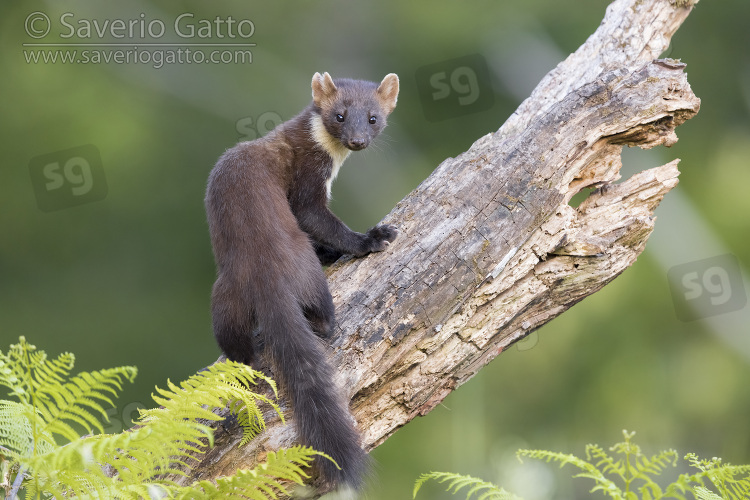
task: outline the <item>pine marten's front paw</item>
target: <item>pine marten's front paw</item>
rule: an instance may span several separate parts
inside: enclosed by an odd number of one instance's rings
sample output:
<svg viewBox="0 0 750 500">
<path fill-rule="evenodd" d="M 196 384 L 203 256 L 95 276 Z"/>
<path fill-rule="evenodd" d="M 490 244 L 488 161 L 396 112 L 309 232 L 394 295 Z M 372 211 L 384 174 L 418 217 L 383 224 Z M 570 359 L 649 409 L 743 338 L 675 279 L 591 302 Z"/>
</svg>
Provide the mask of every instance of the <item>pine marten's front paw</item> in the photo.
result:
<svg viewBox="0 0 750 500">
<path fill-rule="evenodd" d="M 368 248 L 367 253 L 372 252 L 377 252 L 385 250 L 388 246 L 396 237 L 398 233 L 397 229 L 391 225 L 381 225 L 371 228 L 366 234 L 369 248 Z"/>
</svg>

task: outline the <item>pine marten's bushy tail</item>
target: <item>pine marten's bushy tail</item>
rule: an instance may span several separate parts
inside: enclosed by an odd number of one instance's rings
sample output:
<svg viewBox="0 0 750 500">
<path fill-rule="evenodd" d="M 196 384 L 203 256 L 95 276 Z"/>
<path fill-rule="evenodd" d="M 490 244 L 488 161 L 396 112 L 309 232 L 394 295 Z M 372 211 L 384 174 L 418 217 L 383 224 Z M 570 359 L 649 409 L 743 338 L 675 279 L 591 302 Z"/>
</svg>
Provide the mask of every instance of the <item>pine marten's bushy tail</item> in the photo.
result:
<svg viewBox="0 0 750 500">
<path fill-rule="evenodd" d="M 319 456 L 316 460 L 320 472 L 327 481 L 338 486 L 346 485 L 355 489 L 361 488 L 368 469 L 369 458 L 359 445 L 360 438 L 346 404 L 334 382 L 333 371 L 327 359 L 323 343 L 313 332 L 301 308 L 295 300 L 277 302 L 264 317 L 258 317 L 258 325 L 263 336 L 266 353 L 270 354 L 276 375 L 280 380 L 282 390 L 288 394 L 292 402 L 298 433 L 303 443 L 325 453 L 335 460 L 339 467 L 328 459 Z"/>
</svg>

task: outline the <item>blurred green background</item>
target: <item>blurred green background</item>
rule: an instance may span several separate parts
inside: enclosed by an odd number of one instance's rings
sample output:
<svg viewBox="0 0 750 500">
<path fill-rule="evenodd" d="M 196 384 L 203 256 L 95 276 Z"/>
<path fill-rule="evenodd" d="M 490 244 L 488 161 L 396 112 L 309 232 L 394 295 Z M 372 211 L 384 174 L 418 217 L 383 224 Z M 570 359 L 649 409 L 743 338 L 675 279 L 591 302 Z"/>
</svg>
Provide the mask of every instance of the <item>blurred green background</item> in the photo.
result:
<svg viewBox="0 0 750 500">
<path fill-rule="evenodd" d="M 5 2 L 0 6 L 2 167 L 0 173 L 0 350 L 22 335 L 50 354 L 74 351 L 79 370 L 125 365 L 139 366 L 138 381 L 121 396 L 109 430 L 117 431 L 139 404 L 150 406 L 152 387 L 185 378 L 219 355 L 210 330 L 209 298 L 215 272 L 202 203 L 206 178 L 217 157 L 235 142 L 263 135 L 273 124 L 297 114 L 310 100 L 309 82 L 314 71 L 374 80 L 394 71 L 402 78 L 399 104 L 384 135 L 367 151 L 351 156 L 334 186 L 333 209 L 355 230 L 371 227 L 445 158 L 459 154 L 480 136 L 497 129 L 543 75 L 578 46 L 598 27 L 608 2 L 533 0 L 447 2 L 419 1 L 342 2 L 151 1 Z M 623 427 L 632 431 L 648 453 L 670 447 L 736 463 L 750 463 L 750 316 L 742 270 L 750 261 L 750 168 L 750 4 L 747 0 L 701 1 L 678 33 L 666 54 L 686 61 L 689 80 L 703 107 L 698 116 L 678 129 L 679 143 L 671 149 L 625 152 L 624 176 L 681 157 L 681 182 L 660 207 L 654 235 L 641 259 L 618 279 L 501 356 L 429 414 L 408 424 L 373 453 L 379 464 L 368 498 L 410 498 L 412 483 L 421 471 L 450 470 L 494 480 L 532 500 L 584 498 L 590 484 L 568 480 L 544 464 L 517 464 L 512 453 L 521 446 L 581 453 L 587 441 L 608 445 L 620 440 Z M 149 47 L 145 43 L 251 43 L 252 63 L 70 63 L 33 60 L 60 48 L 23 46 L 27 43 L 122 43 L 93 50 L 141 53 L 175 48 Z M 417 69 L 476 54 L 487 64 L 485 109 L 431 121 L 420 97 Z M 72 207 L 79 198 L 54 198 L 32 175 L 36 165 L 59 162 L 58 176 L 77 151 L 94 167 L 93 200 Z M 697 321 L 678 320 L 668 277 L 670 269 L 700 285 L 705 297 L 725 292 L 730 308 L 700 313 Z M 184 12 L 183 33 L 205 19 L 214 33 L 180 39 L 172 24 Z M 96 35 L 96 27 L 115 20 L 134 21 L 134 33 Z M 226 19 L 253 21 L 253 36 L 230 38 Z M 735 256 L 716 275 L 703 260 L 726 254 Z M 83 182 L 82 169 L 71 165 L 61 189 Z M 140 36 L 141 27 L 158 29 L 161 21 L 167 32 L 157 40 Z M 422 498 L 449 498 L 431 488 Z M 88 47 L 67 47 L 57 52 L 92 50 Z M 232 26 L 249 35 L 250 23 Z M 77 31 L 89 22 L 91 35 Z"/>
</svg>

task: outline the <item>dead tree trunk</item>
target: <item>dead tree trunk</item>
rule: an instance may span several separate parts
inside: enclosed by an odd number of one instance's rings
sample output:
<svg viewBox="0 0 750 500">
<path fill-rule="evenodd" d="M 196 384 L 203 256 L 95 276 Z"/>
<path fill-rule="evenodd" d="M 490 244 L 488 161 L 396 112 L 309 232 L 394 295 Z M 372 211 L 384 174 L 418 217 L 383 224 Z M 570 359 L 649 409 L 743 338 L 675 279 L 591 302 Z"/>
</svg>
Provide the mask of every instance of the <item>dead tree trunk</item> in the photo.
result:
<svg viewBox="0 0 750 500">
<path fill-rule="evenodd" d="M 384 221 L 399 227 L 400 235 L 386 252 L 335 264 L 328 275 L 337 310 L 338 330 L 331 358 L 348 393 L 367 449 L 371 450 L 416 416 L 425 414 L 507 347 L 605 285 L 635 261 L 654 227 L 653 211 L 667 191 L 677 184 L 677 160 L 640 173 L 618 184 L 622 146 L 671 146 L 677 139 L 673 129 L 698 112 L 700 100 L 692 93 L 680 61 L 657 59 L 692 8 L 692 0 L 614 0 L 601 26 L 581 47 L 546 76 L 531 95 L 498 131 L 478 139 L 468 151 L 439 165 L 431 176 L 394 208 Z M 216 444 L 188 478 L 174 478 L 183 483 L 234 473 L 239 468 L 251 468 L 271 450 L 294 443 L 294 427 L 270 418 L 267 430 L 250 444 L 239 448 L 240 431 L 218 432 Z M 568 201 L 583 188 L 596 188 L 580 206 L 572 209 Z"/>
</svg>

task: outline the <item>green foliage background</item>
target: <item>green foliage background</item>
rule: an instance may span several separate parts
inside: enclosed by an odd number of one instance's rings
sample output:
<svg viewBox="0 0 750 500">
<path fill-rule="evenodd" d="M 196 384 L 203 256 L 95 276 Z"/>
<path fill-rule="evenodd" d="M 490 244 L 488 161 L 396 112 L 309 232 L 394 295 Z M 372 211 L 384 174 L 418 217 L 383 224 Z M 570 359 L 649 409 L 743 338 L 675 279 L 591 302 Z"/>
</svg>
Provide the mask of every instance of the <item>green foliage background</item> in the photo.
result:
<svg viewBox="0 0 750 500">
<path fill-rule="evenodd" d="M 607 3 L 600 0 L 569 2 L 530 0 L 448 2 L 408 1 L 353 2 L 139 1 L 120 3 L 88 1 L 68 2 L 3 2 L 0 6 L 0 159 L 0 345 L 6 346 L 23 334 L 51 354 L 74 351 L 81 371 L 121 365 L 138 365 L 138 382 L 121 396 L 108 432 L 128 424 L 129 412 L 140 403 L 150 407 L 150 391 L 167 379 L 182 380 L 219 355 L 210 331 L 209 298 L 214 269 L 203 208 L 204 181 L 216 158 L 243 135 L 236 122 L 270 113 L 287 120 L 309 101 L 309 80 L 315 71 L 375 80 L 392 71 L 400 74 L 403 90 L 385 135 L 374 148 L 351 157 L 334 186 L 334 209 L 353 228 L 363 230 L 376 222 L 446 157 L 461 153 L 479 136 L 497 129 L 543 74 L 584 41 L 600 25 Z M 737 463 L 750 462 L 749 322 L 748 308 L 707 321 L 683 322 L 676 319 L 665 268 L 650 246 L 633 268 L 536 334 L 527 343 L 509 350 L 426 417 L 409 424 L 375 452 L 379 481 L 372 489 L 373 498 L 405 498 L 419 472 L 450 470 L 491 480 L 530 499 L 582 497 L 573 484 L 542 465 L 521 476 L 512 453 L 521 446 L 574 452 L 589 442 L 609 442 L 624 428 L 636 430 L 645 451 L 672 447 Z M 700 114 L 677 130 L 681 141 L 670 150 L 627 151 L 624 175 L 680 156 L 682 176 L 677 190 L 699 215 L 683 224 L 673 211 L 660 211 L 654 238 L 669 238 L 681 251 L 673 265 L 730 252 L 747 266 L 750 222 L 750 67 L 747 0 L 702 0 L 675 37 L 667 55 L 685 60 L 691 86 L 703 102 Z M 24 19 L 37 10 L 55 20 L 68 11 L 77 20 L 160 19 L 168 26 L 178 15 L 191 11 L 197 19 L 251 19 L 256 27 L 252 64 L 179 64 L 158 69 L 140 64 L 26 64 L 22 44 L 34 41 L 24 33 Z M 28 167 L 33 157 L 91 143 L 100 151 L 109 190 L 105 200 L 45 214 L 36 205 Z M 425 119 L 415 78 L 417 68 L 477 52 L 489 63 L 495 95 L 492 109 L 433 123 Z M 532 493 L 515 488 L 511 476 L 537 487 Z M 720 252 L 706 242 L 704 226 L 720 244 Z M 715 331 L 731 332 L 735 343 L 725 343 Z M 61 41 L 54 29 L 48 40 Z"/>
</svg>

